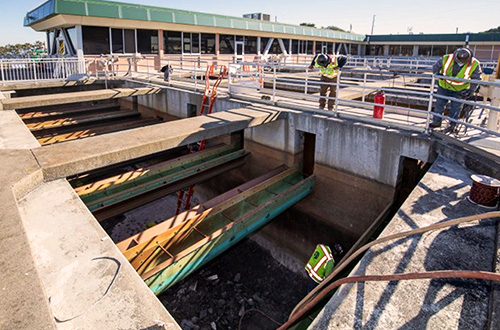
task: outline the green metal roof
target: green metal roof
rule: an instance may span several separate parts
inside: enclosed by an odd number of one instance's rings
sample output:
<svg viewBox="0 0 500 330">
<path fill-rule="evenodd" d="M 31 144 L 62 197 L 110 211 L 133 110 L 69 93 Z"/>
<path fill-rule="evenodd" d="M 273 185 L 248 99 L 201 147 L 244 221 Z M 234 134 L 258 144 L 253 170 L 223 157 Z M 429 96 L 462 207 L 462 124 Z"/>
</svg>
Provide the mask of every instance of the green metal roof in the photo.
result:
<svg viewBox="0 0 500 330">
<path fill-rule="evenodd" d="M 302 26 L 278 23 L 235 17 L 157 7 L 99 0 L 49 0 L 26 14 L 24 22 L 24 26 L 30 26 L 35 23 L 51 17 L 58 14 L 99 17 L 119 19 L 124 19 L 183 24 L 258 31 L 276 33 L 283 33 L 295 35 L 341 39 L 360 42 L 364 40 L 365 36 L 361 35 L 325 29 L 321 29 Z"/>
<path fill-rule="evenodd" d="M 469 37 L 469 42 L 480 42 L 482 41 L 487 42 L 496 41 L 500 41 L 500 33 L 462 33 L 460 34 L 429 34 L 385 35 L 374 35 L 366 36 L 365 41 L 376 42 L 465 42 L 468 35 Z"/>
</svg>

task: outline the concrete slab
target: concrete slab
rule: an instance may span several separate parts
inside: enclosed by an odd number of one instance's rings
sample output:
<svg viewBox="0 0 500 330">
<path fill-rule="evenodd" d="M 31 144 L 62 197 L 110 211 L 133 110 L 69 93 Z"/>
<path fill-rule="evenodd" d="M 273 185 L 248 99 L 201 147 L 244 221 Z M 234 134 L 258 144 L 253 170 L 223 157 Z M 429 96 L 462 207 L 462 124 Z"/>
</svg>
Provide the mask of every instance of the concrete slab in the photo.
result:
<svg viewBox="0 0 500 330">
<path fill-rule="evenodd" d="M 42 184 L 19 202 L 20 211 L 37 268 L 46 291 L 52 314 L 56 322 L 57 329 L 143 329 L 156 326 L 160 329 L 180 329 L 170 315 L 123 256 L 65 179 Z"/>
<path fill-rule="evenodd" d="M 8 83 L 0 85 L 0 91 L 22 90 L 31 89 L 49 88 L 66 87 L 86 85 L 91 85 L 95 83 L 99 83 L 100 80 L 90 79 L 85 81 L 54 81 L 28 82 Z"/>
<path fill-rule="evenodd" d="M 280 112 L 275 110 L 265 110 L 257 108 L 245 108 L 216 113 L 209 116 L 196 117 L 113 133 L 81 140 L 71 141 L 66 143 L 47 146 L 43 148 L 34 149 L 33 153 L 43 168 L 45 178 L 49 180 L 66 177 L 76 174 L 85 172 L 112 164 L 129 160 L 184 145 L 238 131 L 280 119 Z"/>
<path fill-rule="evenodd" d="M 15 111 L 10 110 L 8 111 L 0 111 L 0 149 L 31 149 L 40 147 L 40 145 L 20 118 Z"/>
<path fill-rule="evenodd" d="M 160 92 L 160 88 L 117 88 L 115 89 L 108 89 L 89 91 L 77 92 L 69 93 L 49 94 L 13 98 L 9 99 L 5 99 L 1 101 L 4 110 L 22 109 L 45 106 L 94 101 L 120 98 L 153 94 Z"/>
<path fill-rule="evenodd" d="M 309 328 L 314 329 L 351 329 L 355 328 L 384 329 L 483 329 L 487 323 L 490 288 L 490 283 L 470 280 L 419 280 L 415 281 L 361 283 L 342 286 L 329 302 Z M 494 271 L 493 260 L 495 256 L 495 224 L 491 219 L 479 224 L 474 223 L 410 237 L 388 244 L 377 246 L 368 251 L 351 274 L 388 274 L 453 269 Z M 470 172 L 458 164 L 439 157 L 429 171 L 408 198 L 386 229 L 382 232 L 381 237 L 408 230 L 433 224 L 437 222 L 469 215 L 482 213 L 486 210 L 466 201 L 470 188 Z"/>
<path fill-rule="evenodd" d="M 0 223 L 3 227 L 0 231 L 0 279 L 0 329 L 55 329 L 53 320 L 50 314 L 45 292 L 36 269 L 33 258 L 17 206 L 16 196 L 21 196 L 43 181 L 42 173 L 35 159 L 29 150 L 0 150 L 0 177 L 1 181 L 0 190 L 0 203 L 2 210 L 0 214 Z"/>
</svg>

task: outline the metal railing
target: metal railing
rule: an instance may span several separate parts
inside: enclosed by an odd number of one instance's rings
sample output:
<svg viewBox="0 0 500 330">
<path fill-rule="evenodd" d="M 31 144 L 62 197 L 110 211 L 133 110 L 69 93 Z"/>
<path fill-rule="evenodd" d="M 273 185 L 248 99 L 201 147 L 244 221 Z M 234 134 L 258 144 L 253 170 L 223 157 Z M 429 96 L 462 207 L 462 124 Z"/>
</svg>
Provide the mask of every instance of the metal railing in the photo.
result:
<svg viewBox="0 0 500 330">
<path fill-rule="evenodd" d="M 0 83 L 31 82 L 58 80 L 65 80 L 72 75 L 84 72 L 83 63 L 76 58 L 35 58 L 33 59 L 0 59 Z"/>
<path fill-rule="evenodd" d="M 229 91 L 233 96 L 244 95 L 248 96 L 264 94 L 269 96 L 270 101 L 284 104 L 291 103 L 304 109 L 317 110 L 316 102 L 321 98 L 334 101 L 333 113 L 337 116 L 339 111 L 353 115 L 361 115 L 366 116 L 375 107 L 381 104 L 366 101 L 367 96 L 371 96 L 375 91 L 384 91 L 388 97 L 398 98 L 402 101 L 407 101 L 407 106 L 392 104 L 383 105 L 388 112 L 399 113 L 407 113 L 409 117 L 413 117 L 413 121 L 407 120 L 408 124 L 419 127 L 427 134 L 430 130 L 430 123 L 434 117 L 439 117 L 453 123 L 464 132 L 474 130 L 500 137 L 498 130 L 498 113 L 500 109 L 498 102 L 500 91 L 500 83 L 477 80 L 468 80 L 453 78 L 453 80 L 475 83 L 481 86 L 479 98 L 483 98 L 482 102 L 444 96 L 436 93 L 439 78 L 445 78 L 437 75 L 408 72 L 397 72 L 363 69 L 344 69 L 336 82 L 328 83 L 319 81 L 317 72 L 312 74 L 306 66 L 302 67 L 303 72 L 284 72 L 284 67 L 264 65 L 264 74 L 258 74 L 258 68 L 263 66 L 261 63 L 241 63 L 230 65 Z M 467 113 L 464 118 L 455 119 L 443 114 L 432 113 L 435 101 L 439 98 L 458 103 L 467 108 Z M 317 96 L 320 86 L 325 84 L 330 85 L 338 91 L 335 98 Z M 483 120 L 479 123 L 470 116 L 476 111 Z M 343 91 L 348 91 L 356 96 L 348 98 L 342 98 Z M 484 120 L 486 111 L 490 113 L 488 123 Z M 263 81 L 259 84 L 253 83 L 257 78 Z M 398 121 L 397 117 L 383 120 Z M 243 70 L 243 66 L 255 68 L 248 70 Z M 298 69 L 296 64 L 293 69 Z M 360 113 L 360 109 L 366 110 Z"/>
</svg>

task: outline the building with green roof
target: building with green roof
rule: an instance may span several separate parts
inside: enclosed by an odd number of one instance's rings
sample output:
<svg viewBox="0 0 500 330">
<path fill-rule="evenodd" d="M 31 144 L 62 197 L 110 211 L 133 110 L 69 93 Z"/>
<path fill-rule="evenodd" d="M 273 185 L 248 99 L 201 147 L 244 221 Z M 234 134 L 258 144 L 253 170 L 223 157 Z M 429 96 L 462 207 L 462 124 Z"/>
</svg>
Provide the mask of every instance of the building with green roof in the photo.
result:
<svg viewBox="0 0 500 330">
<path fill-rule="evenodd" d="M 92 56 L 104 54 L 134 54 L 139 53 L 144 56 L 161 58 L 172 56 L 185 58 L 194 57 L 209 60 L 240 60 L 251 61 L 275 56 L 287 62 L 306 62 L 317 52 L 390 57 L 438 57 L 450 52 L 459 47 L 468 45 L 479 59 L 495 61 L 499 57 L 500 43 L 500 33 L 374 35 L 368 36 L 332 30 L 273 22 L 269 21 L 269 15 L 244 15 L 261 19 L 229 16 L 100 0 L 49 0 L 25 14 L 24 25 L 47 33 L 48 50 L 50 55 L 76 56 Z"/>
</svg>

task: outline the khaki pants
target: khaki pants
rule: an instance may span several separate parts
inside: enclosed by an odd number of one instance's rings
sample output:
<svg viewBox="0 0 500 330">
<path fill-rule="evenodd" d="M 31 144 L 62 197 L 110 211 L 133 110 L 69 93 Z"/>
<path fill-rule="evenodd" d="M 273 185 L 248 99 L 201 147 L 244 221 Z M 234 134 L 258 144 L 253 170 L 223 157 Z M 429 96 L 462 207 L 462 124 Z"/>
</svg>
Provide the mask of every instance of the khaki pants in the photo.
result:
<svg viewBox="0 0 500 330">
<path fill-rule="evenodd" d="M 330 78 L 323 76 L 321 76 L 321 82 L 325 82 L 320 85 L 320 94 L 321 98 L 319 100 L 319 106 L 320 110 L 325 108 L 327 91 L 330 89 L 330 91 L 328 95 L 329 98 L 335 98 L 336 96 L 336 85 L 330 85 L 325 83 L 336 83 L 337 78 Z M 335 101 L 334 99 L 328 99 L 328 110 L 333 110 L 334 105 Z"/>
</svg>

